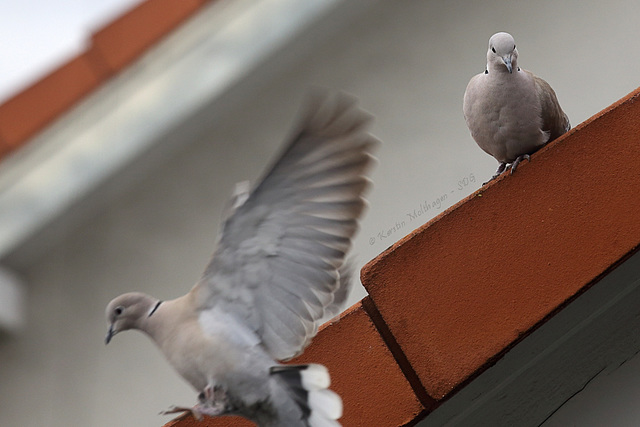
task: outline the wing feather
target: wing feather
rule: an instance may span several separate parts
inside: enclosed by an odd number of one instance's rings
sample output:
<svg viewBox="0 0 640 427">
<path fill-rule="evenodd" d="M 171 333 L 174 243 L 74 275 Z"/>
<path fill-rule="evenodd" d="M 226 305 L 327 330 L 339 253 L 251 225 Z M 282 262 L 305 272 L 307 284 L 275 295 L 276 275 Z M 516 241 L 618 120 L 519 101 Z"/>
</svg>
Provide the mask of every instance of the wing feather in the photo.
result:
<svg viewBox="0 0 640 427">
<path fill-rule="evenodd" d="M 277 161 L 259 184 L 226 221 L 214 256 L 195 288 L 203 311 L 224 312 L 254 331 L 267 351 L 276 359 L 284 360 L 299 354 L 316 334 L 319 323 L 334 300 L 334 295 L 341 286 L 340 272 L 365 205 L 363 194 L 370 185 L 366 175 L 373 161 L 371 152 L 377 141 L 365 130 L 372 118 L 358 108 L 351 97 L 339 95 L 333 98 L 327 96 L 310 104 L 298 130 Z"/>
<path fill-rule="evenodd" d="M 545 80 L 530 73 L 533 77 L 537 95 L 540 100 L 542 109 L 543 131 L 549 133 L 549 141 L 552 141 L 568 131 L 571 127 L 568 117 L 564 112 L 560 105 L 554 90 Z"/>
</svg>

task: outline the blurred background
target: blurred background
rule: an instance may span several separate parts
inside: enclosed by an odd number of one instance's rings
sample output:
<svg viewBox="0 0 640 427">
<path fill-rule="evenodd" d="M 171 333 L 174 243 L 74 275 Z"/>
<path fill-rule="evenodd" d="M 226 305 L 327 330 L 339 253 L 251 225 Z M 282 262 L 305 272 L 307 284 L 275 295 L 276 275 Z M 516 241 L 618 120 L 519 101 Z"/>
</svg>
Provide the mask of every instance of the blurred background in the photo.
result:
<svg viewBox="0 0 640 427">
<path fill-rule="evenodd" d="M 0 141 L 3 145 L 0 181 L 0 426 L 159 426 L 170 419 L 155 414 L 173 404 L 192 404 L 196 394 L 175 374 L 149 340 L 133 333 L 120 335 L 105 348 L 105 304 L 118 294 L 136 289 L 167 300 L 186 293 L 199 276 L 212 253 L 223 209 L 236 181 L 259 179 L 289 134 L 310 87 L 318 86 L 345 91 L 359 98 L 361 106 L 377 117 L 372 131 L 381 141 L 367 211 L 353 250 L 360 267 L 407 234 L 479 188 L 494 172 L 498 163 L 475 146 L 462 117 L 462 97 L 469 78 L 485 69 L 487 41 L 494 32 L 509 31 L 517 41 L 520 65 L 549 81 L 574 127 L 640 85 L 640 4 L 636 1 L 491 1 L 475 2 L 428 0 L 248 0 L 186 1 L 194 11 L 118 66 L 119 53 L 138 43 L 136 31 L 127 31 L 127 18 L 134 9 L 151 29 L 167 20 L 147 3 L 131 0 L 31 0 L 0 5 Z M 107 77 L 88 82 L 72 76 L 30 105 L 40 80 L 77 57 L 116 58 L 91 72 Z M 79 101 L 67 103 L 32 131 L 17 132 L 21 119 L 10 112 L 22 107 L 25 117 L 59 97 L 81 91 Z M 612 408 L 588 404 L 556 413 L 557 420 L 597 419 Z M 102 42 L 105 28 L 122 21 L 108 46 Z M 358 285 L 348 303 L 356 303 L 366 292 Z M 173 0 L 156 0 L 167 12 Z M 618 398 L 608 389 L 608 399 Z"/>
</svg>

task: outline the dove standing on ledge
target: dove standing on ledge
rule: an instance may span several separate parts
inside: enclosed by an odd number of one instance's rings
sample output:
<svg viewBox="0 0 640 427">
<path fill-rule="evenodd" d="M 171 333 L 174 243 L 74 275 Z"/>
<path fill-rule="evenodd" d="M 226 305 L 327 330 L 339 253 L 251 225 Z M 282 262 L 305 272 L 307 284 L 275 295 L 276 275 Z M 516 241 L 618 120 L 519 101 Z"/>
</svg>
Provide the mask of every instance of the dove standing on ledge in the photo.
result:
<svg viewBox="0 0 640 427">
<path fill-rule="evenodd" d="M 363 194 L 370 184 L 366 175 L 373 161 L 371 151 L 378 142 L 365 130 L 373 118 L 356 107 L 354 100 L 344 95 L 316 99 L 278 160 L 253 191 L 237 200 L 224 224 L 217 248 L 202 277 L 185 296 L 165 302 L 141 293 L 126 293 L 110 302 L 106 310 L 109 327 L 106 344 L 118 333 L 130 329 L 140 329 L 153 340 L 174 368 L 199 392 L 198 403 L 192 408 L 175 407 L 165 413 L 191 412 L 196 418 L 228 414 L 246 417 L 261 426 L 295 427 L 300 426 L 337 426 L 342 413 L 342 400 L 329 387 L 330 377 L 323 365 L 285 365 L 277 363 L 300 355 L 314 336 L 325 313 L 334 313 L 336 304 L 342 303 L 352 272 L 345 260 L 365 204 Z"/>
<path fill-rule="evenodd" d="M 520 162 L 549 142 L 568 131 L 571 127 L 568 118 L 559 105 L 556 94 L 547 82 L 518 66 L 518 52 L 513 38 L 509 33 L 501 32 L 493 35 L 489 41 L 486 71 L 471 78 L 464 95 L 463 111 L 467 125 L 474 140 L 483 150 L 497 159 L 500 164 L 492 180 L 506 170 L 508 164 L 512 164 L 511 173 L 515 171 Z"/>
</svg>

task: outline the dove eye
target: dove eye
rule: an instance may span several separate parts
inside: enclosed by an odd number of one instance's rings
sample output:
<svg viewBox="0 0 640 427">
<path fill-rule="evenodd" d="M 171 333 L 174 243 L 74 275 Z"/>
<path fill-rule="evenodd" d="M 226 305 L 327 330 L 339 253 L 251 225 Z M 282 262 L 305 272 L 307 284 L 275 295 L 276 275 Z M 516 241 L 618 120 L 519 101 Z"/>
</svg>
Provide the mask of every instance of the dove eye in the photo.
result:
<svg viewBox="0 0 640 427">
<path fill-rule="evenodd" d="M 496 53 L 496 51 L 494 47 L 491 48 L 491 49 L 493 53 Z"/>
<path fill-rule="evenodd" d="M 115 308 L 114 312 L 116 316 L 120 316 L 123 312 L 124 311 L 124 307 L 123 306 L 119 306 Z"/>
<path fill-rule="evenodd" d="M 516 49 L 516 45 L 514 43 L 514 49 L 513 47 L 514 51 Z"/>
</svg>

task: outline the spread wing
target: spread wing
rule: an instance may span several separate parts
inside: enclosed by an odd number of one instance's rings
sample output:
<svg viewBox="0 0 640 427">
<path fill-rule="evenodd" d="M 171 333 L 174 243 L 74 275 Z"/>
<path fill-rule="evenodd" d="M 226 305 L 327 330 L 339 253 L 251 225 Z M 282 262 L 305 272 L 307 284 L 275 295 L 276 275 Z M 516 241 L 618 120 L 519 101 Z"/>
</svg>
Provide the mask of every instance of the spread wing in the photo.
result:
<svg viewBox="0 0 640 427">
<path fill-rule="evenodd" d="M 203 310 L 223 311 L 255 332 L 268 352 L 276 359 L 283 360 L 299 354 L 315 335 L 320 320 L 332 302 L 341 281 L 339 271 L 357 228 L 357 223 L 365 205 L 363 194 L 370 182 L 365 175 L 372 162 L 371 150 L 377 141 L 365 130 L 372 117 L 356 107 L 355 101 L 343 94 L 332 98 L 317 99 L 311 103 L 301 125 L 278 160 L 262 181 L 226 221 L 215 253 L 195 289 Z"/>
</svg>

